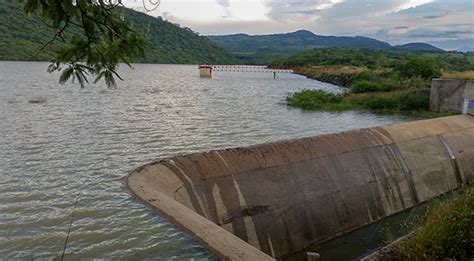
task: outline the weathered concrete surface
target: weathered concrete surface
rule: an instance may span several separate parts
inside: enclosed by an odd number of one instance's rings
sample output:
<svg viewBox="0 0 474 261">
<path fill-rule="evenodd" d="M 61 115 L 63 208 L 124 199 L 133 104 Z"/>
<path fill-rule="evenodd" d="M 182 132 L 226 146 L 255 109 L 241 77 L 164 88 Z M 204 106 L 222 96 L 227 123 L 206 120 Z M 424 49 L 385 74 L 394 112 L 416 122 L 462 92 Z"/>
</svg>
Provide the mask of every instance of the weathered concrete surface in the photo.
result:
<svg viewBox="0 0 474 261">
<path fill-rule="evenodd" d="M 409 208 L 417 204 L 454 189 L 473 174 L 474 160 L 474 117 L 463 115 L 401 124 L 259 145 L 245 148 L 237 148 L 175 157 L 144 166 L 131 173 L 127 180 L 130 190 L 138 197 L 209 246 L 216 254 L 232 259 L 260 260 L 256 248 L 274 257 L 279 257 L 317 242 L 328 239 Z M 232 233 L 254 247 L 237 240 Z"/>
<path fill-rule="evenodd" d="M 463 112 L 464 99 L 474 99 L 474 81 L 470 80 L 459 80 L 437 79 L 433 79 L 431 84 L 430 95 L 430 110 L 434 111 Z"/>
<path fill-rule="evenodd" d="M 154 171 L 159 171 L 159 173 L 166 173 L 166 169 L 152 164 L 136 170 L 133 172 L 139 175 L 130 176 L 126 182 L 126 186 L 133 194 L 155 210 L 169 218 L 172 222 L 176 224 L 182 229 L 198 239 L 202 243 L 217 255 L 223 260 L 273 260 L 272 258 L 234 235 L 185 206 L 179 203 L 174 199 L 169 196 L 174 194 L 169 194 L 171 186 L 166 188 L 163 184 L 170 181 L 169 185 L 177 185 L 176 180 L 173 179 L 174 175 L 170 175 L 168 180 L 164 174 L 164 180 L 157 180 L 157 177 L 153 175 Z M 181 185 L 177 187 L 179 189 Z"/>
<path fill-rule="evenodd" d="M 211 65 L 200 65 L 199 67 L 200 77 L 212 78 L 212 71 L 213 69 Z"/>
</svg>

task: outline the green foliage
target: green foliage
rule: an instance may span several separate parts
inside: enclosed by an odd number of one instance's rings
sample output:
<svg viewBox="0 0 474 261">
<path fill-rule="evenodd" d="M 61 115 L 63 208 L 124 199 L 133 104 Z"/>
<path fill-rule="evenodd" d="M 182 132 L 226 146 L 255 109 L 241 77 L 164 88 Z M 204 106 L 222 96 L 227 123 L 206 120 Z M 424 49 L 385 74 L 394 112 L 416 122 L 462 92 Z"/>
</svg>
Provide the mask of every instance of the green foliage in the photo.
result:
<svg viewBox="0 0 474 261">
<path fill-rule="evenodd" d="M 391 69 L 407 65 L 408 69 L 414 66 L 420 65 L 424 68 L 433 69 L 441 69 L 451 71 L 459 71 L 474 70 L 474 53 L 440 52 L 393 52 L 363 49 L 328 48 L 330 49 L 317 49 L 305 52 L 288 57 L 279 58 L 272 62 L 272 66 L 284 66 L 288 67 L 307 66 L 330 66 L 334 65 L 341 66 L 352 66 L 365 67 L 372 70 L 377 69 Z M 417 74 L 430 75 L 423 71 Z"/>
<path fill-rule="evenodd" d="M 88 82 L 87 75 L 94 75 L 97 82 L 104 75 L 113 75 L 118 76 L 116 72 L 119 63 L 130 64 L 130 58 L 143 55 L 145 44 L 143 37 L 134 31 L 124 19 L 122 10 L 118 8 L 120 4 L 111 4 L 105 0 L 94 1 L 90 0 L 72 1 L 50 0 L 51 1 L 23 0 L 23 10 L 28 15 L 37 15 L 47 23 L 54 32 L 51 40 L 44 45 L 40 51 L 59 39 L 65 44 L 55 50 L 52 65 L 48 68 L 48 72 L 63 71 L 59 81 L 63 83 L 70 78 L 75 79 L 83 86 Z M 113 87 L 116 81 L 106 81 L 109 87 Z"/>
<path fill-rule="evenodd" d="M 474 255 L 474 190 L 471 185 L 453 200 L 446 202 L 440 202 L 431 209 L 428 214 L 425 223 L 411 236 L 407 240 L 395 245 L 395 250 L 401 259 L 406 260 L 470 260 Z"/>
<path fill-rule="evenodd" d="M 405 78 L 400 76 L 398 73 L 390 69 L 385 71 L 379 70 L 375 71 L 369 70 L 354 70 L 354 72 L 348 72 L 342 68 L 339 73 L 337 68 L 327 67 L 331 69 L 327 72 L 322 68 L 319 67 L 315 69 L 310 68 L 302 70 L 296 70 L 296 72 L 303 74 L 310 78 L 329 83 L 343 87 L 350 87 L 352 92 L 356 93 L 377 92 L 383 92 L 399 90 L 421 89 L 429 86 L 429 81 L 420 77 Z"/>
<path fill-rule="evenodd" d="M 304 90 L 288 95 L 286 99 L 288 106 L 301 108 L 307 110 L 334 110 L 338 111 L 347 110 L 365 110 L 391 112 L 410 111 L 419 111 L 428 110 L 429 106 L 429 91 L 425 90 L 413 91 L 407 91 L 387 93 L 382 95 L 378 94 L 366 95 L 338 94 L 330 93 L 320 90 Z"/>
<path fill-rule="evenodd" d="M 400 105 L 401 101 L 399 95 L 389 95 L 379 96 L 371 95 L 363 98 L 355 99 L 353 102 L 362 104 L 364 108 L 371 110 L 384 111 L 390 110 L 394 110 L 399 111 L 401 106 Z"/>
<path fill-rule="evenodd" d="M 385 88 L 378 83 L 369 81 L 367 80 L 358 80 L 352 87 L 352 91 L 356 93 L 371 92 L 375 92 L 385 90 Z"/>
<path fill-rule="evenodd" d="M 411 91 L 401 93 L 399 98 L 400 102 L 400 105 L 399 110 L 404 111 L 408 111 L 427 110 L 429 109 L 430 97 L 430 93 L 429 89 L 425 89 L 421 90 Z"/>
<path fill-rule="evenodd" d="M 99 25 L 93 23 L 87 18 L 82 20 L 76 16 L 69 17 L 69 25 L 61 33 L 57 34 L 65 25 L 65 20 L 58 22 L 62 19 L 57 13 L 74 12 L 79 12 L 67 3 L 59 5 L 53 4 L 64 1 L 25 1 L 0 0 L 0 60 L 53 61 L 52 71 L 61 69 L 63 73 L 69 67 L 75 74 L 65 73 L 63 80 L 68 76 L 77 81 L 86 84 L 89 80 L 88 74 L 95 76 L 94 82 L 104 80 L 110 86 L 114 86 L 117 77 L 116 68 L 120 63 L 140 62 L 155 63 L 179 63 L 196 64 L 200 63 L 219 64 L 236 63 L 236 59 L 231 55 L 203 36 L 198 35 L 190 30 L 148 15 L 118 6 L 112 10 L 106 24 L 114 23 L 113 29 L 117 35 L 113 33 L 111 37 L 104 26 L 103 20 L 99 20 Z M 95 10 L 99 7 L 87 5 L 89 11 L 88 16 L 96 18 L 105 18 L 104 10 Z M 30 15 L 26 15 L 23 11 L 24 5 Z M 80 70 L 84 73 L 84 78 L 77 74 Z M 82 21 L 86 23 L 86 27 L 89 33 L 83 28 Z M 48 46 L 41 50 L 44 45 L 54 39 Z M 92 37 L 92 41 L 88 41 L 88 34 Z M 80 1 L 86 4 L 92 1 Z M 46 4 L 43 14 L 43 2 Z"/>
<path fill-rule="evenodd" d="M 371 38 L 358 36 L 354 37 L 343 36 L 339 37 L 335 36 L 330 36 L 316 35 L 309 31 L 302 30 L 283 34 L 259 35 L 252 36 L 245 34 L 239 34 L 219 36 L 209 36 L 210 39 L 218 44 L 228 51 L 237 54 L 239 59 L 244 61 L 262 64 L 269 56 L 292 55 L 314 49 L 318 49 L 323 50 L 327 48 L 352 48 L 378 50 L 393 52 L 425 51 L 438 52 L 442 50 L 428 44 L 422 43 L 414 43 L 401 46 L 392 46 L 388 43 Z M 243 53 L 247 54 L 244 56 L 239 56 Z"/>
<path fill-rule="evenodd" d="M 407 78 L 416 77 L 420 77 L 424 79 L 429 79 L 436 78 L 442 76 L 441 71 L 434 60 L 430 58 L 424 57 L 414 57 L 409 59 L 402 64 L 396 67 L 396 71 L 403 77 Z"/>
<path fill-rule="evenodd" d="M 425 90 L 421 91 L 408 91 L 398 92 L 382 95 L 376 95 L 362 96 L 359 98 L 353 100 L 354 103 L 362 104 L 364 108 L 371 110 L 378 111 L 412 111 L 429 110 L 429 92 Z"/>
<path fill-rule="evenodd" d="M 343 95 L 341 100 L 332 101 L 317 99 L 325 96 L 318 91 L 306 91 L 293 94 L 287 97 L 288 105 L 305 109 L 345 110 L 350 109 L 355 109 L 376 111 L 399 112 L 428 111 L 429 107 L 429 89 L 431 78 L 441 76 L 441 68 L 448 69 L 463 70 L 465 74 L 469 74 L 474 65 L 469 58 L 473 54 L 423 52 L 415 53 L 393 53 L 370 50 L 348 49 L 318 49 L 278 60 L 273 63 L 273 67 L 294 67 L 296 72 L 314 79 L 345 87 L 350 87 L 351 92 Z"/>
<path fill-rule="evenodd" d="M 388 67 L 392 67 L 399 63 L 401 58 L 400 54 L 384 52 L 375 50 L 361 49 L 331 48 L 326 49 L 317 49 L 309 51 L 286 58 L 275 60 L 272 64 L 276 65 L 291 66 L 289 67 L 298 66 L 332 65 L 349 66 L 361 66 L 371 68 Z"/>
<path fill-rule="evenodd" d="M 238 63 L 237 59 L 232 55 L 214 43 L 210 41 L 207 37 L 198 35 L 189 28 L 183 28 L 178 25 L 165 21 L 161 17 L 155 18 L 142 13 L 127 9 L 125 9 L 125 17 L 135 28 L 146 29 L 148 34 L 149 44 L 145 51 L 145 57 L 132 60 L 135 62 L 176 64 L 234 64 Z"/>
<path fill-rule="evenodd" d="M 391 72 L 379 74 L 371 72 L 366 72 L 358 74 L 353 77 L 353 83 L 351 87 L 352 92 L 356 93 L 377 92 L 385 92 L 399 90 L 413 90 L 425 88 L 429 86 L 429 82 L 425 80 L 420 77 L 415 77 L 407 78 L 401 77 L 397 74 Z"/>
<path fill-rule="evenodd" d="M 326 92 L 322 90 L 305 90 L 291 94 L 286 98 L 288 106 L 297 107 L 307 110 L 324 109 L 328 109 L 329 107 L 342 103 L 344 95 L 342 94 L 338 94 Z"/>
<path fill-rule="evenodd" d="M 294 67 L 296 72 L 305 75 L 310 78 L 344 87 L 350 87 L 352 93 L 374 93 L 398 91 L 405 91 L 409 93 L 416 90 L 420 90 L 429 87 L 431 78 L 441 76 L 441 68 L 463 70 L 465 76 L 471 71 L 465 71 L 474 67 L 467 59 L 473 54 L 445 53 L 429 53 L 425 52 L 413 53 L 389 53 L 380 51 L 352 49 L 325 49 L 310 51 L 275 61 L 271 66 L 278 67 Z M 365 103 L 364 108 L 378 110 L 403 110 L 407 107 L 423 108 L 428 106 L 417 106 L 425 102 L 414 98 L 414 96 L 404 97 L 414 104 L 404 104 L 386 97 L 379 98 L 375 97 Z M 380 104 L 385 99 L 386 105 Z"/>
</svg>

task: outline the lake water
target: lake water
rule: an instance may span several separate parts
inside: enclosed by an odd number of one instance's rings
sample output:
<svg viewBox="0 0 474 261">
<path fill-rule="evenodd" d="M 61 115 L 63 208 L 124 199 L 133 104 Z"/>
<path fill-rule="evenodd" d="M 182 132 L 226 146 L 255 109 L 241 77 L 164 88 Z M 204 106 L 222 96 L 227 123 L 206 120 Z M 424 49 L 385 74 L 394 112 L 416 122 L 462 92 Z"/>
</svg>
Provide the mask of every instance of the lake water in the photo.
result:
<svg viewBox="0 0 474 261">
<path fill-rule="evenodd" d="M 175 65 L 136 65 L 134 70 L 122 69 L 121 74 L 125 80 L 115 89 L 107 89 L 103 84 L 87 86 L 84 90 L 73 84 L 57 85 L 58 76 L 45 73 L 48 63 L 0 62 L 0 259 L 53 259 L 61 256 L 74 204 L 77 198 L 77 205 L 65 258 L 86 260 L 96 258 L 132 260 L 139 259 L 200 259 L 212 258 L 212 254 L 166 220 L 134 200 L 124 189 L 122 179 L 134 168 L 158 159 L 174 155 L 247 145 L 402 122 L 410 119 L 402 116 L 377 115 L 361 112 L 306 112 L 283 105 L 287 93 L 303 89 L 321 89 L 337 91 L 337 87 L 291 74 L 280 74 L 276 81 L 270 73 L 234 73 L 216 72 L 213 79 L 199 78 L 197 66 Z"/>
</svg>

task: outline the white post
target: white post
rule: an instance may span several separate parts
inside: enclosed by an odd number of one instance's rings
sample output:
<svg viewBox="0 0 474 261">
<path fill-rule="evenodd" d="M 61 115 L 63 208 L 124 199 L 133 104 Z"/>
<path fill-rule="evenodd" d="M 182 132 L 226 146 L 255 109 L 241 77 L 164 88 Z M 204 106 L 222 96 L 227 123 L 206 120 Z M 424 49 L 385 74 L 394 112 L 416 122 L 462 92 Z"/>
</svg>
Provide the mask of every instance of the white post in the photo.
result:
<svg viewBox="0 0 474 261">
<path fill-rule="evenodd" d="M 464 99 L 463 109 L 462 113 L 465 114 L 469 113 L 468 112 L 468 109 L 470 101 L 470 99 Z"/>
<path fill-rule="evenodd" d="M 319 261 L 321 260 L 320 255 L 319 253 L 309 252 L 307 252 L 307 261 Z"/>
</svg>

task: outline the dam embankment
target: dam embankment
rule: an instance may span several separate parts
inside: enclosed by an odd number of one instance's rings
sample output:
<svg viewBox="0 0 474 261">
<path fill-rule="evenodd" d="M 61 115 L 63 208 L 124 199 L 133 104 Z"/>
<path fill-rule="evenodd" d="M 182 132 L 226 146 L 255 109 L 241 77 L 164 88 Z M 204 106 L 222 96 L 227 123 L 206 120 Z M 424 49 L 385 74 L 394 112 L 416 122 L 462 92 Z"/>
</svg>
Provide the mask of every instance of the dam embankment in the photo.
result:
<svg viewBox="0 0 474 261">
<path fill-rule="evenodd" d="M 310 245 L 342 234 L 412 207 L 461 186 L 474 172 L 474 116 L 461 115 L 358 130 L 265 144 L 242 148 L 236 148 L 174 157 L 143 166 L 133 171 L 126 179 L 126 184 L 131 193 L 199 240 L 215 253 L 224 259 L 259 260 L 277 258 Z"/>
</svg>

